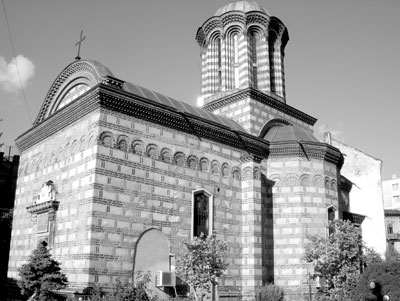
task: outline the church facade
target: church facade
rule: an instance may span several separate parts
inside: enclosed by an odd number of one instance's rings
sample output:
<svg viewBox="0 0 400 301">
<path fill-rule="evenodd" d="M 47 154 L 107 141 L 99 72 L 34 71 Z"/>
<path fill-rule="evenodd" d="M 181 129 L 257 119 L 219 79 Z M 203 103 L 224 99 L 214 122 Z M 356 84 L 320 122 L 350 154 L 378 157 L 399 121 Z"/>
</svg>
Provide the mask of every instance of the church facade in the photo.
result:
<svg viewBox="0 0 400 301">
<path fill-rule="evenodd" d="M 18 279 L 18 269 L 27 259 L 39 240 L 46 240 L 55 258 L 60 261 L 69 281 L 69 291 L 74 292 L 95 285 L 106 287 L 117 279 L 129 279 L 135 270 L 151 271 L 154 291 L 167 301 L 172 295 L 156 284 L 158 271 L 171 272 L 184 242 L 203 233 L 207 235 L 213 232 L 230 246 L 227 260 L 229 267 L 218 288 L 220 300 L 253 300 L 264 283 L 272 282 L 283 287 L 288 300 L 303 300 L 309 292 L 311 265 L 303 260 L 308 235 L 328 235 L 328 220 L 343 218 L 343 212 L 349 211 L 348 200 L 351 183 L 339 174 L 344 160 L 339 148 L 320 142 L 313 135 L 314 117 L 286 104 L 285 91 L 284 50 L 289 38 L 287 29 L 283 23 L 255 2 L 237 1 L 221 8 L 199 28 L 195 38 L 200 45 L 202 64 L 201 69 L 203 106 L 198 108 L 115 77 L 109 69 L 96 61 L 76 59 L 62 71 L 51 86 L 33 127 L 19 137 L 17 143 L 21 153 L 15 204 L 8 277 Z"/>
</svg>

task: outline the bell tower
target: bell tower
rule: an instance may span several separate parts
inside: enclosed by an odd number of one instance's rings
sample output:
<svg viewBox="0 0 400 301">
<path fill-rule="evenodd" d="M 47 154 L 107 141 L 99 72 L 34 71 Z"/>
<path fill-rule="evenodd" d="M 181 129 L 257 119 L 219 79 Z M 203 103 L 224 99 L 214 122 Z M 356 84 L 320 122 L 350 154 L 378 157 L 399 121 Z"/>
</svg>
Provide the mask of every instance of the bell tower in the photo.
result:
<svg viewBox="0 0 400 301">
<path fill-rule="evenodd" d="M 287 27 L 278 18 L 271 16 L 269 12 L 254 1 L 236 1 L 221 8 L 198 29 L 196 39 L 200 47 L 201 59 L 201 89 L 203 106 L 205 110 L 231 118 L 240 123 L 245 130 L 254 135 L 259 135 L 267 122 L 277 118 L 282 119 L 287 123 L 291 124 L 295 123 L 306 129 L 310 130 L 315 121 L 312 117 L 286 105 L 284 61 L 285 48 L 289 38 Z"/>
</svg>

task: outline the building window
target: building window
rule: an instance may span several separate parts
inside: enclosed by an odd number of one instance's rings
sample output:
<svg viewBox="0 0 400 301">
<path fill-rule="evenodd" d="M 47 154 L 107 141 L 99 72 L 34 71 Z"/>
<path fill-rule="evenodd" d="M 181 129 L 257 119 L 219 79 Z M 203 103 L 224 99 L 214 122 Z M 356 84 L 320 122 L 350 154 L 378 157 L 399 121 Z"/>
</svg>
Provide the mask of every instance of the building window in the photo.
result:
<svg viewBox="0 0 400 301">
<path fill-rule="evenodd" d="M 193 199 L 192 222 L 192 237 L 205 237 L 209 235 L 212 231 L 213 219 L 213 198 L 211 194 L 203 190 L 193 192 Z"/>
<path fill-rule="evenodd" d="M 398 191 L 399 189 L 399 183 L 395 183 L 393 184 L 392 185 L 392 190 L 394 191 Z"/>
<path fill-rule="evenodd" d="M 396 204 L 400 203 L 400 196 L 398 195 L 394 196 L 393 197 L 393 203 Z"/>
<path fill-rule="evenodd" d="M 337 211 L 335 207 L 334 206 L 330 206 L 329 208 L 328 206 L 328 212 L 327 210 L 328 218 L 328 234 L 329 236 L 333 234 L 334 234 L 335 230 L 335 226 L 334 221 L 336 217 L 336 211 Z"/>
<path fill-rule="evenodd" d="M 387 234 L 393 234 L 393 225 L 392 224 L 388 224 L 387 229 Z"/>
</svg>

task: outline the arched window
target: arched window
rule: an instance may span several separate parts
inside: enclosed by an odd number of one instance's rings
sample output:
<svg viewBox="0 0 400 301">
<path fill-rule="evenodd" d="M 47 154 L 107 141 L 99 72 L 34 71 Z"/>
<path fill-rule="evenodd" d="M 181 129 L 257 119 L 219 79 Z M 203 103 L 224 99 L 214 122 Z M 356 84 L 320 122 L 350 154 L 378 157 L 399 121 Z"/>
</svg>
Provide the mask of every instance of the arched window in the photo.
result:
<svg viewBox="0 0 400 301">
<path fill-rule="evenodd" d="M 328 234 L 329 236 L 333 234 L 334 234 L 335 230 L 334 220 L 336 219 L 336 213 L 337 209 L 333 206 L 329 206 L 327 210 L 328 220 Z"/>
<path fill-rule="evenodd" d="M 250 50 L 251 48 L 250 57 L 250 67 L 252 82 L 252 87 L 256 89 L 258 88 L 257 61 L 257 53 L 259 46 L 259 37 L 258 33 L 254 30 L 253 29 L 250 33 L 249 38 Z"/>
<path fill-rule="evenodd" d="M 270 75 L 270 86 L 271 92 L 276 92 L 276 68 L 275 64 L 277 59 L 275 56 L 275 50 L 276 46 L 277 36 L 274 31 L 269 31 L 268 44 L 269 51 Z"/>
<path fill-rule="evenodd" d="M 387 227 L 387 234 L 393 234 L 393 224 L 391 223 L 389 223 Z"/>
<path fill-rule="evenodd" d="M 193 192 L 192 228 L 192 237 L 205 237 L 212 233 L 212 218 L 213 214 L 212 212 L 213 204 L 213 200 L 212 195 L 203 190 Z"/>
<path fill-rule="evenodd" d="M 240 83 L 239 82 L 239 38 L 237 33 L 236 32 L 233 36 L 232 41 L 233 39 L 233 52 L 234 70 L 234 82 L 235 88 L 238 88 Z"/>
</svg>

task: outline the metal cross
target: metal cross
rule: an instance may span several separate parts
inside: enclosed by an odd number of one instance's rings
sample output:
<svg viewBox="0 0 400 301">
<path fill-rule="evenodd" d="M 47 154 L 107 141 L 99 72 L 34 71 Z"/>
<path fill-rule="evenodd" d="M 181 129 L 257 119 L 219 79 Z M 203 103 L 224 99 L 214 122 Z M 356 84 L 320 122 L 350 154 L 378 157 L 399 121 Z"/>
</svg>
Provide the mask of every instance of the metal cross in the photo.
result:
<svg viewBox="0 0 400 301">
<path fill-rule="evenodd" d="M 81 43 L 86 39 L 86 36 L 83 36 L 83 30 L 81 30 L 80 39 L 78 42 L 76 42 L 75 46 L 78 46 L 78 54 L 75 59 L 79 60 L 81 59 L 80 54 Z"/>
</svg>

